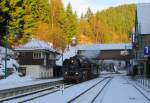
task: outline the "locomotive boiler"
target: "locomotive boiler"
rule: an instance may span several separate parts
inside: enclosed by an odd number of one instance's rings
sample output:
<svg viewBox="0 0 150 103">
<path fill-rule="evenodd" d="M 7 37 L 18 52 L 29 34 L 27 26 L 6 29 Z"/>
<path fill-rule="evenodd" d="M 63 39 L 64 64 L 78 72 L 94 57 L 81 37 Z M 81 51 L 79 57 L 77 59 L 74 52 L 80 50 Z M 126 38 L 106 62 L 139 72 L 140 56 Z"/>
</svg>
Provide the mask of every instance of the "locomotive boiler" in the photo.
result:
<svg viewBox="0 0 150 103">
<path fill-rule="evenodd" d="M 99 73 L 98 65 L 91 60 L 83 56 L 76 55 L 78 56 L 71 57 L 70 59 L 66 59 L 63 63 L 63 68 L 64 72 L 63 70 L 64 80 L 67 82 L 73 82 L 78 83 L 84 81 L 86 81 L 93 78 L 97 77 Z"/>
</svg>

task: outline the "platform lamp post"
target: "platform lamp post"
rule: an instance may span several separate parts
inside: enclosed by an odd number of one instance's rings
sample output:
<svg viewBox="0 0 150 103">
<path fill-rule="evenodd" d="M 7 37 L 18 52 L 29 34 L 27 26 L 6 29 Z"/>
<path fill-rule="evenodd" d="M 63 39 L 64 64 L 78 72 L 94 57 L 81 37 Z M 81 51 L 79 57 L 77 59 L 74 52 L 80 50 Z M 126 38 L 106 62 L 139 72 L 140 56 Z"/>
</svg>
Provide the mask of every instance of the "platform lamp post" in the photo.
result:
<svg viewBox="0 0 150 103">
<path fill-rule="evenodd" d="M 8 13 L 5 18 L 7 18 L 5 20 L 6 22 L 5 31 L 6 29 L 5 34 L 5 79 L 7 76 L 7 55 L 8 41 L 8 20 L 10 19 L 10 15 Z M 16 36 L 15 37 L 16 39 Z"/>
<path fill-rule="evenodd" d="M 5 79 L 7 76 L 7 38 L 5 38 Z"/>
<path fill-rule="evenodd" d="M 8 21 L 10 17 L 11 16 L 7 13 L 8 14 L 4 14 L 1 10 L 0 12 L 0 14 L 3 18 L 4 15 L 4 18 L 1 22 L 5 24 L 5 26 L 0 26 L 4 31 L 5 29 L 5 36 L 4 40 L 5 44 L 4 42 L 5 46 L 5 71 L 4 69 L 5 75 L 5 79 L 7 76 L 7 38 L 8 32 L 7 34 L 8 30 Z"/>
</svg>

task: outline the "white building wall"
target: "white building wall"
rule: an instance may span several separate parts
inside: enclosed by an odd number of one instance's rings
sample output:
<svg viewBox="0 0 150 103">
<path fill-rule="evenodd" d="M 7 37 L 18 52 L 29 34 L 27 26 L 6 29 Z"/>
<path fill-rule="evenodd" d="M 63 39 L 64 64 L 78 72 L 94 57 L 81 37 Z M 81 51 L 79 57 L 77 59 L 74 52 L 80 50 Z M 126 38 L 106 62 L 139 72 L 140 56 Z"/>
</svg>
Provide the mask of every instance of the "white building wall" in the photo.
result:
<svg viewBox="0 0 150 103">
<path fill-rule="evenodd" d="M 25 65 L 22 67 L 26 67 L 26 75 L 30 75 L 31 77 L 36 79 L 41 78 L 49 78 L 53 77 L 53 68 L 49 68 L 47 69 L 39 65 Z"/>
</svg>

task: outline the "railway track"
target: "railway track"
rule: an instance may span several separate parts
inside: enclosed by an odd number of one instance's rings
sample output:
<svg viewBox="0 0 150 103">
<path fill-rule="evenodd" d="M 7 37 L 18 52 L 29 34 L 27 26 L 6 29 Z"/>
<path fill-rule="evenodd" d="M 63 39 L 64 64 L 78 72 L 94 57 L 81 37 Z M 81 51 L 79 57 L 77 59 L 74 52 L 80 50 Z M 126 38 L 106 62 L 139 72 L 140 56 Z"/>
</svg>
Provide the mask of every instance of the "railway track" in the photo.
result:
<svg viewBox="0 0 150 103">
<path fill-rule="evenodd" d="M 60 81 L 49 82 L 37 84 L 25 86 L 21 87 L 13 88 L 2 90 L 0 90 L 0 103 L 5 101 L 9 101 L 15 99 L 23 97 L 30 95 L 32 95 L 43 91 L 50 90 L 57 87 L 62 84 L 63 84 L 63 80 L 58 80 Z"/>
<path fill-rule="evenodd" d="M 68 103 L 78 103 L 80 100 L 80 102 L 83 101 L 84 103 L 85 99 L 87 103 L 90 102 L 88 103 L 93 103 L 97 97 L 103 90 L 108 84 L 111 80 L 113 78 L 111 77 L 107 78 L 109 77 L 105 78 L 102 80 L 100 80 L 100 81 L 89 88 L 81 93 L 79 95 L 68 101 Z M 87 98 L 89 94 L 90 95 L 91 94 L 93 97 L 91 98 Z"/>
<path fill-rule="evenodd" d="M 53 82 L 51 83 L 55 83 L 54 84 L 50 86 L 50 85 L 46 88 L 41 89 L 25 93 L 16 95 L 14 96 L 9 97 L 1 99 L 0 98 L 0 103 L 2 102 L 7 103 L 22 103 L 29 102 L 35 99 L 48 95 L 54 93 L 61 90 L 60 89 L 59 87 L 63 84 L 64 84 L 62 81 L 56 81 L 59 83 Z M 112 79 L 109 77 L 106 78 L 105 78 L 94 85 L 87 90 L 82 93 L 78 96 L 74 98 L 75 99 L 69 101 L 68 103 L 73 102 L 76 100 L 77 100 L 77 97 L 79 100 L 79 96 L 81 99 L 81 95 L 86 94 L 88 92 L 92 91 L 94 87 L 95 88 L 96 86 L 100 86 L 101 82 L 103 85 L 101 89 L 97 91 L 98 93 L 97 92 L 94 98 L 93 96 L 93 100 L 90 101 L 94 101 L 94 100 L 100 93 L 110 81 Z M 68 88 L 74 86 L 73 84 L 65 84 L 65 89 L 66 88 Z M 103 82 L 105 83 L 102 83 Z"/>
<path fill-rule="evenodd" d="M 60 91 L 59 85 L 56 86 L 52 88 L 46 88 L 48 89 L 40 90 L 40 91 L 36 93 L 34 92 L 27 94 L 23 96 L 21 96 L 17 98 L 12 98 L 11 100 L 7 100 L 7 102 L 5 99 L 4 103 L 22 103 L 29 102 L 35 99 L 48 95 L 54 93 L 58 91 Z M 70 87 L 74 85 L 71 84 L 69 85 L 65 85 L 65 89 Z"/>
</svg>

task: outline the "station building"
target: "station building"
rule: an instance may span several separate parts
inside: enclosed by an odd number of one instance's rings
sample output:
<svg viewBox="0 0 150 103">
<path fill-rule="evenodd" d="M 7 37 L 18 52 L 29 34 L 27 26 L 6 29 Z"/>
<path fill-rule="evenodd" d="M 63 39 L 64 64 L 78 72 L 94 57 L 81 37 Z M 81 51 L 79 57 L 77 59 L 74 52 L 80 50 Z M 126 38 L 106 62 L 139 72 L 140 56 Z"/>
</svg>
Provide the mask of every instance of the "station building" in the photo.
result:
<svg viewBox="0 0 150 103">
<path fill-rule="evenodd" d="M 18 55 L 18 59 L 20 66 L 20 67 L 19 71 L 22 72 L 23 75 L 29 75 L 34 78 L 50 78 L 54 76 L 53 73 L 54 75 L 54 67 L 56 64 L 57 57 L 59 56 L 59 53 L 54 49 L 47 43 L 36 39 L 31 39 L 30 41 L 25 44 L 21 46 L 19 46 L 14 50 L 16 51 Z"/>
<path fill-rule="evenodd" d="M 135 56 L 134 60 L 134 64 L 137 68 L 137 74 L 140 75 L 144 75 L 146 77 L 150 77 L 150 12 L 149 14 L 150 8 L 150 3 L 143 3 L 141 4 L 137 4 L 136 13 L 135 29 L 133 33 L 132 40 L 133 44 L 134 58 Z"/>
</svg>

